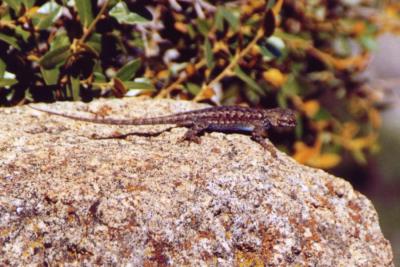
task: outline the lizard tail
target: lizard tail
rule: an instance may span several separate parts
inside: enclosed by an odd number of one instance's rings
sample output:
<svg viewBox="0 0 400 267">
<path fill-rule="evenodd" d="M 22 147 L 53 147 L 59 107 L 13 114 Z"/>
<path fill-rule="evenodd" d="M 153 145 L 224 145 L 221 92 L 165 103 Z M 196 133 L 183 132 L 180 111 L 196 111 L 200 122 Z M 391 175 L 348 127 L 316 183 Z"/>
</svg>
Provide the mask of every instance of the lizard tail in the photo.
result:
<svg viewBox="0 0 400 267">
<path fill-rule="evenodd" d="M 72 119 L 82 121 L 90 122 L 100 124 L 123 125 L 142 125 L 165 124 L 176 124 L 176 115 L 170 115 L 158 117 L 142 118 L 123 119 L 107 118 L 92 116 L 71 114 L 35 106 L 31 105 L 27 105 L 32 109 L 36 110 L 50 114 Z"/>
</svg>

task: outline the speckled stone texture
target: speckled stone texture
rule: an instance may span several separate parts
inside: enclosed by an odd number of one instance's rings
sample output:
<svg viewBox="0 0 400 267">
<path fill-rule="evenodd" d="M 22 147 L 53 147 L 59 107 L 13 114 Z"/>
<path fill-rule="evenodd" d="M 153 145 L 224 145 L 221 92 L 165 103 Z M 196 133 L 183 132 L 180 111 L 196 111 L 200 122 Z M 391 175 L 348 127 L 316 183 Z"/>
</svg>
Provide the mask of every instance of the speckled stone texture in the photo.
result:
<svg viewBox="0 0 400 267">
<path fill-rule="evenodd" d="M 111 135 L 116 132 L 123 133 L 131 132 L 142 133 L 159 131 L 169 126 L 111 126 L 80 122 L 35 111 L 26 107 L 0 109 L 0 265 L 22 266 L 47 264 L 51 266 L 63 263 L 69 266 L 120 265 L 142 266 L 393 266 L 391 246 L 381 233 L 376 212 L 370 201 L 351 187 L 347 182 L 321 171 L 300 165 L 281 152 L 276 160 L 247 136 L 237 134 L 205 133 L 201 145 L 179 142 L 186 129 L 177 128 L 156 136 L 133 135 L 125 139 L 94 139 Z M 204 107 L 190 102 L 124 99 L 95 101 L 88 105 L 81 103 L 58 103 L 50 106 L 56 110 L 98 112 L 118 117 L 160 115 Z"/>
</svg>

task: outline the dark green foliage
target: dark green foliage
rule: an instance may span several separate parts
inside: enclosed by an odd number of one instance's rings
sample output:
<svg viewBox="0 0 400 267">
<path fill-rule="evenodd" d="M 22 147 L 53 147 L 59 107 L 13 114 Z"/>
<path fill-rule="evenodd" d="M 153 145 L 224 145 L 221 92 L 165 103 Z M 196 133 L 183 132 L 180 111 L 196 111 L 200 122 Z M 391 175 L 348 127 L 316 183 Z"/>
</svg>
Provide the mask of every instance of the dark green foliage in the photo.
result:
<svg viewBox="0 0 400 267">
<path fill-rule="evenodd" d="M 241 2 L 237 1 L 118 1 L 112 0 L 100 1 L 99 6 L 95 0 L 69 1 L 8 0 L 0 3 L 0 105 L 7 106 L 33 101 L 78 100 L 89 101 L 97 97 L 117 97 L 140 94 L 212 102 L 218 104 L 237 104 L 246 103 L 252 106 L 273 107 L 278 106 L 289 107 L 298 111 L 299 120 L 295 135 L 286 138 L 285 145 L 292 150 L 299 161 L 318 167 L 332 167 L 340 161 L 340 153 L 345 150 L 350 151 L 358 161 L 363 161 L 364 150 L 373 150 L 376 131 L 379 126 L 379 114 L 374 106 L 374 102 L 363 89 L 364 81 L 357 76 L 365 66 L 377 32 L 377 25 L 357 12 L 360 6 L 366 7 L 375 4 L 369 1 L 362 1 L 358 4 L 348 5 L 339 1 L 306 1 L 286 0 L 266 1 L 258 0 Z"/>
</svg>

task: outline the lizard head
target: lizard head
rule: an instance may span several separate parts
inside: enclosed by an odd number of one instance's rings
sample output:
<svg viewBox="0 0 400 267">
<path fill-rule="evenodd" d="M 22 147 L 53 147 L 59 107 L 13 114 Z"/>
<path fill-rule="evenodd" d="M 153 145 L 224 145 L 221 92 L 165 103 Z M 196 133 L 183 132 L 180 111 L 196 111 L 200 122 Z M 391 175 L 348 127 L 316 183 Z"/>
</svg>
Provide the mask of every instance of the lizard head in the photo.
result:
<svg viewBox="0 0 400 267">
<path fill-rule="evenodd" d="M 265 116 L 269 123 L 272 127 L 295 127 L 296 125 L 296 116 L 294 111 L 290 109 L 278 108 L 273 108 L 275 109 L 265 110 Z"/>
</svg>

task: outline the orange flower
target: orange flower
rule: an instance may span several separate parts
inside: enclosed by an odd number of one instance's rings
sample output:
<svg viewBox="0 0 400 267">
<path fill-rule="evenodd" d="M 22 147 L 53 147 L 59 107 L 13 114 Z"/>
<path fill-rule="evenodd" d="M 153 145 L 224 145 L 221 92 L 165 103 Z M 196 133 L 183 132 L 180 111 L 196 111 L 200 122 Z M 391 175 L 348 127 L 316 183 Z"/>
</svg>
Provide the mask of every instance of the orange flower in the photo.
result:
<svg viewBox="0 0 400 267">
<path fill-rule="evenodd" d="M 313 118 L 317 113 L 320 109 L 320 105 L 318 101 L 314 100 L 309 100 L 311 101 L 304 102 L 303 105 L 303 110 L 306 115 L 310 118 Z"/>
<path fill-rule="evenodd" d="M 286 76 L 283 74 L 282 74 L 280 70 L 275 68 L 271 68 L 269 69 L 263 73 L 263 78 L 275 87 L 280 87 L 284 84 L 286 80 Z"/>
<path fill-rule="evenodd" d="M 362 35 L 366 29 L 366 26 L 364 21 L 358 21 L 353 25 L 353 29 L 352 29 L 354 34 L 358 36 Z"/>
<path fill-rule="evenodd" d="M 372 151 L 376 150 L 378 147 L 376 143 L 378 137 L 378 133 L 372 132 L 365 136 L 359 137 L 354 137 L 358 134 L 359 130 L 358 125 L 353 122 L 348 123 L 344 124 L 340 135 L 334 135 L 332 136 L 335 143 L 339 144 L 347 150 L 351 152 L 355 159 L 361 162 L 365 162 L 366 161 L 364 157 L 363 150 L 368 149 Z"/>
<path fill-rule="evenodd" d="M 382 121 L 380 114 L 377 109 L 373 108 L 368 111 L 368 113 L 369 119 L 371 123 L 373 128 L 375 129 L 379 129 L 381 125 Z"/>
<path fill-rule="evenodd" d="M 179 32 L 186 33 L 188 31 L 187 26 L 185 23 L 179 22 L 175 22 L 174 26 L 176 30 L 181 31 Z"/>
<path fill-rule="evenodd" d="M 331 168 L 335 166 L 340 163 L 341 157 L 334 153 L 322 153 L 322 138 L 318 137 L 317 140 L 313 146 L 308 146 L 302 142 L 296 142 L 294 146 L 295 150 L 295 155 L 292 157 L 300 163 L 308 165 L 313 167 L 325 169 Z"/>
<path fill-rule="evenodd" d="M 278 16 L 281 10 L 283 4 L 283 0 L 278 0 L 272 9 L 272 12 L 273 10 L 275 16 Z"/>
</svg>

